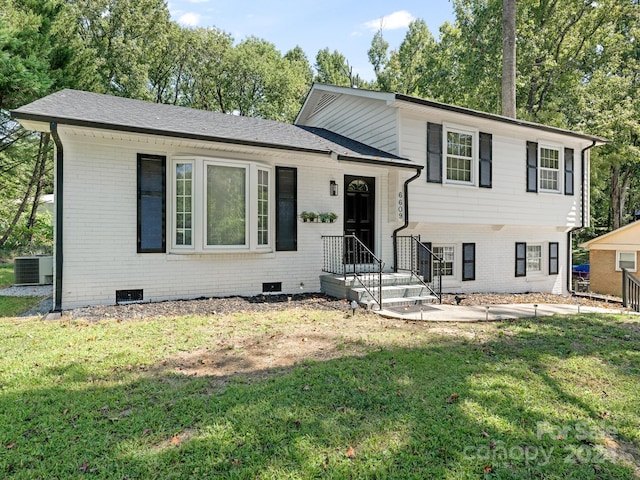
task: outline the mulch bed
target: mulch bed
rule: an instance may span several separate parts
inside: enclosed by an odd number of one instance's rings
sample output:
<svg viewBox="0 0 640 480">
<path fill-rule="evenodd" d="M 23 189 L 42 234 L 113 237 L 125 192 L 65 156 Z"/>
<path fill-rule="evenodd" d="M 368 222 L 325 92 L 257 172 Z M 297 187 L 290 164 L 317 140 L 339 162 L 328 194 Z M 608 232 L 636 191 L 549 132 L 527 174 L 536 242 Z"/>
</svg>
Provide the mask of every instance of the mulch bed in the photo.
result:
<svg viewBox="0 0 640 480">
<path fill-rule="evenodd" d="M 322 294 L 305 293 L 289 295 L 261 295 L 250 297 L 203 298 L 192 300 L 167 301 L 152 303 L 138 303 L 122 305 L 85 307 L 64 312 L 64 317 L 72 319 L 79 318 L 98 320 L 111 318 L 123 320 L 164 316 L 207 315 L 224 315 L 233 313 L 279 311 L 291 309 L 339 311 L 350 312 L 350 303 L 343 299 L 338 299 Z M 615 309 L 621 309 L 620 303 L 587 298 L 571 297 L 541 293 L 529 293 L 527 294 L 459 294 L 460 305 L 533 304 L 576 304 Z M 455 294 L 443 295 L 443 304 L 456 304 Z"/>
</svg>

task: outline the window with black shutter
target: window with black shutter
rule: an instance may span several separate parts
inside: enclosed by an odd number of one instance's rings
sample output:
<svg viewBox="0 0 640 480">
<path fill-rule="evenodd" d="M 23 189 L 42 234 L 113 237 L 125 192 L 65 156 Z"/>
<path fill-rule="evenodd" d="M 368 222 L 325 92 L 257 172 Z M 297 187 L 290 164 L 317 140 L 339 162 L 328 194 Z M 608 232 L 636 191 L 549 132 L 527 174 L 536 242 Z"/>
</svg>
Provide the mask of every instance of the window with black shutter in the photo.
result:
<svg viewBox="0 0 640 480">
<path fill-rule="evenodd" d="M 516 242 L 515 247 L 515 277 L 522 277 L 526 276 L 527 270 L 526 268 L 527 264 L 527 248 L 525 242 Z"/>
<path fill-rule="evenodd" d="M 479 186 L 485 188 L 492 188 L 492 135 L 487 133 L 480 132 L 479 137 Z"/>
<path fill-rule="evenodd" d="M 442 183 L 442 124 L 427 123 L 427 182 L 438 183 Z"/>
<path fill-rule="evenodd" d="M 166 157 L 162 156 L 138 154 L 137 159 L 137 253 L 164 253 L 166 249 Z"/>
<path fill-rule="evenodd" d="M 526 144 L 526 174 L 527 181 L 526 192 L 538 192 L 537 181 L 537 173 L 538 161 L 537 157 L 538 153 L 538 144 L 535 142 L 529 142 L 529 140 Z"/>
<path fill-rule="evenodd" d="M 462 280 L 465 281 L 475 280 L 475 266 L 476 260 L 475 243 L 462 243 Z"/>
<path fill-rule="evenodd" d="M 549 275 L 554 275 L 559 273 L 559 242 L 549 242 Z"/>
<path fill-rule="evenodd" d="M 564 162 L 565 184 L 565 195 L 574 195 L 574 150 L 570 148 L 565 148 L 564 153 Z"/>
<path fill-rule="evenodd" d="M 281 251 L 297 251 L 297 169 L 289 167 L 276 167 L 276 250 Z"/>
</svg>

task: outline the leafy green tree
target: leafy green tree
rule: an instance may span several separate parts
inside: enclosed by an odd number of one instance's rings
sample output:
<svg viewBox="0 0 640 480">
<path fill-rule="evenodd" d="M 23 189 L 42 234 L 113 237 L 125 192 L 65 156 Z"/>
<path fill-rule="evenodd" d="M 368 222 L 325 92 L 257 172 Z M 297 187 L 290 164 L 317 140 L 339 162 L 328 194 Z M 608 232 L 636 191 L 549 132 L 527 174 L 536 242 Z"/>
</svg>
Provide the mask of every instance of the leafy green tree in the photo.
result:
<svg viewBox="0 0 640 480">
<path fill-rule="evenodd" d="M 345 56 L 336 50 L 332 53 L 328 47 L 319 51 L 316 56 L 316 62 L 315 66 L 316 72 L 315 81 L 321 83 L 342 86 L 359 87 L 363 86 L 365 82 L 360 79 L 359 75 L 353 73 L 353 69 L 349 64 Z"/>
<path fill-rule="evenodd" d="M 153 51 L 164 46 L 165 32 L 170 29 L 170 16 L 165 0 L 68 0 L 68 7 L 77 18 L 77 32 L 87 48 L 93 52 L 97 82 L 93 89 L 106 93 L 133 98 L 152 99 L 148 86 L 150 65 Z"/>
</svg>

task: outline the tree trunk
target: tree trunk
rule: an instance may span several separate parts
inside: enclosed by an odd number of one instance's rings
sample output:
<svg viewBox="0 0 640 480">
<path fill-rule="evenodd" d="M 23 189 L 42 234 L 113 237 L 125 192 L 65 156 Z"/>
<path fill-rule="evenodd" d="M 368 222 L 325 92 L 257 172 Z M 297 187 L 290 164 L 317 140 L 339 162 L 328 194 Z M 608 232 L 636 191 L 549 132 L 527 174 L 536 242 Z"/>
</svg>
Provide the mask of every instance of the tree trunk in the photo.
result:
<svg viewBox="0 0 640 480">
<path fill-rule="evenodd" d="M 48 154 L 48 150 L 50 139 L 50 133 L 41 133 L 41 139 L 40 148 L 38 153 L 37 177 L 36 189 L 33 200 L 30 214 L 27 226 L 29 230 L 29 243 L 33 238 L 33 228 L 35 225 L 37 211 L 42 191 Z"/>
<path fill-rule="evenodd" d="M 40 139 L 40 144 L 33 171 L 28 184 L 26 190 L 19 207 L 10 224 L 0 240 L 0 248 L 4 245 L 9 237 L 12 233 L 26 207 L 30 197 L 32 189 L 38 180 L 38 175 L 40 164 L 39 160 L 41 153 L 43 150 L 44 139 L 42 135 Z"/>
<path fill-rule="evenodd" d="M 503 0 L 502 27 L 502 43 L 503 47 L 502 66 L 502 115 L 512 118 L 516 118 L 516 87 L 515 83 L 516 77 L 516 0 Z"/>
<path fill-rule="evenodd" d="M 628 165 L 626 166 L 612 166 L 611 169 L 610 205 L 613 230 L 620 228 L 623 224 L 623 218 L 626 199 L 627 194 L 632 177 L 632 167 Z"/>
</svg>

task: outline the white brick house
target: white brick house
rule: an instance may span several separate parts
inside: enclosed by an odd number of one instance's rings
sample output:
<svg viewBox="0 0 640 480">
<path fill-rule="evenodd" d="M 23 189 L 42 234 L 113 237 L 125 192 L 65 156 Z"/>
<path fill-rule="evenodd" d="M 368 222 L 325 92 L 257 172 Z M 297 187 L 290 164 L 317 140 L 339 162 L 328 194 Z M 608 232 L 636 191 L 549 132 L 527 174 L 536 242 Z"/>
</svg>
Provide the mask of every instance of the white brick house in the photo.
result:
<svg viewBox="0 0 640 480">
<path fill-rule="evenodd" d="M 416 235 L 446 261 L 436 267 L 443 276 L 442 287 L 457 292 L 489 291 L 502 292 L 535 291 L 566 292 L 570 230 L 588 224 L 588 149 L 603 139 L 397 95 L 314 85 L 294 125 L 63 89 L 11 112 L 27 129 L 50 132 L 56 144 L 56 188 L 54 310 L 133 300 L 151 301 L 273 292 L 294 293 L 320 291 L 322 272 L 341 273 L 366 270 L 369 262 L 390 271 L 406 268 L 406 241 L 399 236 Z M 333 212 L 339 217 L 334 223 L 303 222 L 301 212 Z M 420 283 L 432 276 L 431 258 L 413 254 L 409 263 L 421 262 Z M 344 233 L 358 238 L 359 254 L 344 242 Z M 456 151 L 444 154 L 442 138 L 446 138 Z M 542 156 L 549 167 L 536 168 Z M 344 263 L 353 258 L 351 270 Z"/>
</svg>

